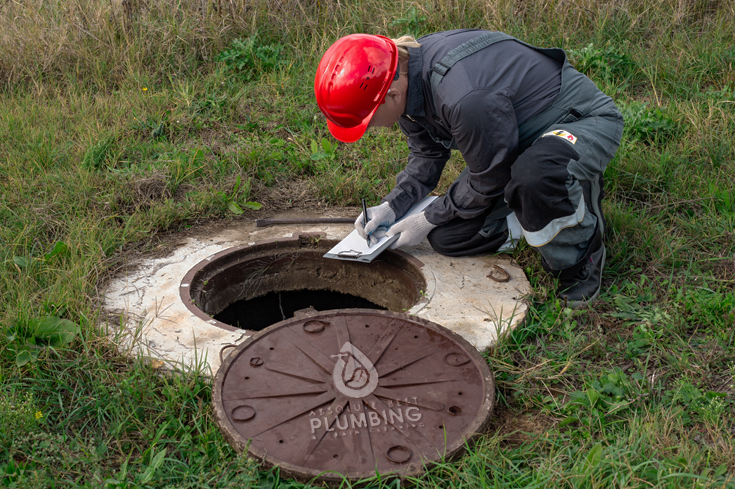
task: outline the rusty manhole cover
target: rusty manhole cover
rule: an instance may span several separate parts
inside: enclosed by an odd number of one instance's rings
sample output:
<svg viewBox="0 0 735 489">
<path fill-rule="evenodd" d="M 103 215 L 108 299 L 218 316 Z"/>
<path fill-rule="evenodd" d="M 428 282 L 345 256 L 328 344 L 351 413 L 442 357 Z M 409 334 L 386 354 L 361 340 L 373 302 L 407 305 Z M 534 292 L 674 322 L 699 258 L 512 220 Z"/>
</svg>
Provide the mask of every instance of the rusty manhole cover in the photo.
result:
<svg viewBox="0 0 735 489">
<path fill-rule="evenodd" d="M 449 459 L 461 453 L 466 444 L 487 425 L 494 403 L 494 379 L 485 361 L 476 349 L 458 335 L 429 321 L 387 311 L 352 309 L 330 311 L 280 322 L 256 334 L 232 351 L 215 376 L 213 402 L 218 422 L 232 446 L 270 465 L 278 465 L 285 476 L 308 480 L 341 481 L 343 476 L 353 480 L 371 477 L 376 473 L 409 476 L 421 474 L 427 463 Z"/>
</svg>

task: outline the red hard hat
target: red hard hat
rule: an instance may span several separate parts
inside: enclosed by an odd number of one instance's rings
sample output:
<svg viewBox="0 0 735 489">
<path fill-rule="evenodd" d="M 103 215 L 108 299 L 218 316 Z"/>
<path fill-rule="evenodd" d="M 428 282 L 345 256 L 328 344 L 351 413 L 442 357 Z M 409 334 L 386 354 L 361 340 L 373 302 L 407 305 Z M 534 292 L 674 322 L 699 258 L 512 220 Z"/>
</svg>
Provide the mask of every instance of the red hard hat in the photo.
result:
<svg viewBox="0 0 735 489">
<path fill-rule="evenodd" d="M 319 108 L 326 117 L 329 130 L 334 137 L 343 142 L 351 143 L 360 139 L 366 130 L 369 122 L 383 99 L 393 81 L 398 65 L 398 54 L 396 44 L 391 40 L 380 35 L 353 34 L 339 39 L 329 48 L 320 61 L 315 78 L 315 94 Z"/>
</svg>

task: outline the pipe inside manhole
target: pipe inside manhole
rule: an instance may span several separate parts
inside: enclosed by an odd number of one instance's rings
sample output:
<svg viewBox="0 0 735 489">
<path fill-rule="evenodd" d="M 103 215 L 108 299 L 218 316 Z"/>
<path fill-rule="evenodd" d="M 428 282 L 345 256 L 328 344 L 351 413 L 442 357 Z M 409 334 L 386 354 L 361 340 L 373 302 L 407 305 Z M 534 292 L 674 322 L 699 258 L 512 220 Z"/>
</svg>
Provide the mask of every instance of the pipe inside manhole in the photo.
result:
<svg viewBox="0 0 735 489">
<path fill-rule="evenodd" d="M 312 308 L 319 310 L 358 308 L 387 309 L 396 312 L 406 312 L 425 298 L 427 283 L 418 260 L 402 252 L 386 251 L 370 264 L 323 258 L 324 254 L 335 245 L 338 241 L 303 235 L 297 238 L 281 239 L 228 249 L 201 262 L 191 269 L 183 279 L 180 290 L 183 302 L 191 311 L 211 323 L 230 330 L 257 331 L 282 320 L 292 318 L 295 311 Z"/>
</svg>

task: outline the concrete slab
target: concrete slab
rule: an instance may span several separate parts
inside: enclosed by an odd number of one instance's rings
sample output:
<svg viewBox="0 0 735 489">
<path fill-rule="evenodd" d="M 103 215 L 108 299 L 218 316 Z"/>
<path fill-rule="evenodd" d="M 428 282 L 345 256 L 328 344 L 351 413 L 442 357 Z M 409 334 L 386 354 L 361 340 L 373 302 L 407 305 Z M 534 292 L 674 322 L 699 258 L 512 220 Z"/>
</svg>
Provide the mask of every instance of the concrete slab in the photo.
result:
<svg viewBox="0 0 735 489">
<path fill-rule="evenodd" d="M 321 233 L 328 239 L 341 239 L 353 230 L 351 225 L 290 225 L 257 228 L 253 221 L 236 224 L 220 230 L 195 233 L 184 239 L 167 256 L 143 256 L 128 263 L 127 271 L 110 281 L 104 290 L 103 305 L 108 317 L 106 326 L 121 348 L 150 357 L 170 367 L 183 367 L 197 364 L 216 372 L 220 365 L 220 352 L 223 346 L 242 342 L 247 336 L 240 332 L 230 332 L 198 317 L 188 310 L 181 300 L 179 288 L 186 273 L 199 262 L 227 248 L 306 233 Z M 530 292 L 530 285 L 518 264 L 507 255 L 452 258 L 436 254 L 425 240 L 420 246 L 403 250 L 424 263 L 422 270 L 427 281 L 426 295 L 429 300 L 407 312 L 440 324 L 458 333 L 481 351 L 493 345 L 499 334 L 520 324 L 525 318 L 528 308 L 525 298 Z M 509 281 L 500 284 L 487 277 L 497 264 L 511 276 Z M 306 217 L 293 213 L 284 213 L 273 217 Z M 340 217 L 327 213 L 321 217 Z"/>
</svg>

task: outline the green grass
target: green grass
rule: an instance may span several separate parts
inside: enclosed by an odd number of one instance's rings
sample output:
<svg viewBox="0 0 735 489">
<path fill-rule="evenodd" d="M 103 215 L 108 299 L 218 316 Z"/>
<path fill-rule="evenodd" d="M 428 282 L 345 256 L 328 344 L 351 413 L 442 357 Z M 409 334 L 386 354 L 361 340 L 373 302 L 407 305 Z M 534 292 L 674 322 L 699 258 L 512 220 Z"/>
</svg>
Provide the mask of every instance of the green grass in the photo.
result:
<svg viewBox="0 0 735 489">
<path fill-rule="evenodd" d="M 390 190 L 408 152 L 398 129 L 376 130 L 354 145 L 335 144 L 313 99 L 313 74 L 321 53 L 339 35 L 359 31 L 396 35 L 465 27 L 500 28 L 534 44 L 564 46 L 574 64 L 616 100 L 627 120 L 623 143 L 606 171 L 604 208 L 611 229 L 603 293 L 592 309 L 573 311 L 559 307 L 535 251 L 525 246 L 515 253 L 535 289 L 529 319 L 486 355 L 497 377 L 498 401 L 491 429 L 463 458 L 435 466 L 413 484 L 419 487 L 735 487 L 735 82 L 735 12 L 728 2 L 632 0 L 614 3 L 429 1 L 413 3 L 366 0 L 357 6 L 333 2 L 205 2 L 161 0 L 123 3 L 79 0 L 36 8 L 15 2 L 0 6 L 0 372 L 0 486 L 117 488 L 304 487 L 237 455 L 227 444 L 213 421 L 210 384 L 201 368 L 165 376 L 144 360 L 127 357 L 95 326 L 100 319 L 98 288 L 129 254 L 153 249 L 159 236 L 212 220 L 252 219 L 258 212 L 234 213 L 232 204 L 272 200 L 278 189 L 297 182 L 333 205 L 357 204 L 364 195 L 374 204 Z M 65 341 L 37 329 L 44 317 L 59 317 L 78 327 Z M 454 155 L 439 185 L 444 189 L 462 168 L 461 156 Z M 23 350 L 36 356 L 18 367 Z M 372 481 L 369 485 L 395 488 L 395 483 Z"/>
</svg>

